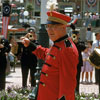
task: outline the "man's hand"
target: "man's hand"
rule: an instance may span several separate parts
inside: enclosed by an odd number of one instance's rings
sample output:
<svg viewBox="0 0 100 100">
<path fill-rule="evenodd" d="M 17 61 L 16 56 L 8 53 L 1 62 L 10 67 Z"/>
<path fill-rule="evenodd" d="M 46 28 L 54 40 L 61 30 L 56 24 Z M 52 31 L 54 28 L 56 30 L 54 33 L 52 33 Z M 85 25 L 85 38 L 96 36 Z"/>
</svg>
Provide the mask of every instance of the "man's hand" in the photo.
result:
<svg viewBox="0 0 100 100">
<path fill-rule="evenodd" d="M 2 44 L 0 44 L 0 48 L 4 48 L 4 45 Z"/>
<path fill-rule="evenodd" d="M 23 43 L 25 47 L 28 47 L 30 43 L 30 40 L 29 39 L 25 37 L 21 37 L 20 40 L 22 40 L 22 45 Z"/>
</svg>

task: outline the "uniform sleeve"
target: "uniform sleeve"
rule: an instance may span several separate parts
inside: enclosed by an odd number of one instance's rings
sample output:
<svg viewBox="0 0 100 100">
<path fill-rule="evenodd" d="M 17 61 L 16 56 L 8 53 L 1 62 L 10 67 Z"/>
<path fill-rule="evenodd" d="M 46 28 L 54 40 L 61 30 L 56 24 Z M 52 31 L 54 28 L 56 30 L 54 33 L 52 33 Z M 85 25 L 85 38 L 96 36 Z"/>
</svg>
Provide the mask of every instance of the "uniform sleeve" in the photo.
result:
<svg viewBox="0 0 100 100">
<path fill-rule="evenodd" d="M 77 71 L 78 57 L 77 50 L 74 49 L 74 47 L 67 47 L 69 48 L 64 48 L 60 53 L 59 59 L 60 63 L 59 74 L 59 98 L 63 97 L 67 98 L 64 100 L 71 100 L 72 96 L 74 96 L 74 92 L 76 85 L 76 75 Z"/>
<path fill-rule="evenodd" d="M 36 48 L 32 53 L 36 55 L 39 59 L 45 60 L 47 53 L 49 49 L 47 48 L 42 47 L 41 45 L 37 46 Z"/>
<path fill-rule="evenodd" d="M 30 50 L 30 51 L 34 51 L 37 47 L 37 43 L 33 43 L 31 40 L 30 43 L 28 47 Z"/>
</svg>

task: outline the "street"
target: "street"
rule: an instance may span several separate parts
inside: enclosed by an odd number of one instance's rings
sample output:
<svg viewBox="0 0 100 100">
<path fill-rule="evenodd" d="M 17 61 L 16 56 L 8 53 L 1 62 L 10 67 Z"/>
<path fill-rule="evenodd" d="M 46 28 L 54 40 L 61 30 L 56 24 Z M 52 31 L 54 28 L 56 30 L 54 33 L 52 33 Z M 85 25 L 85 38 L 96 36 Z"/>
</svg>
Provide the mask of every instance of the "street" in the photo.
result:
<svg viewBox="0 0 100 100">
<path fill-rule="evenodd" d="M 12 86 L 12 85 L 21 87 L 22 86 L 22 82 L 21 69 L 20 67 L 16 67 L 15 72 L 11 72 L 6 78 L 6 89 L 8 86 Z M 27 81 L 28 83 L 29 86 L 29 80 Z M 28 77 L 28 79 L 29 79 L 29 78 Z"/>
<path fill-rule="evenodd" d="M 17 86 L 21 87 L 22 81 L 21 73 L 21 69 L 19 65 L 17 68 L 16 66 L 15 72 L 11 72 L 6 78 L 6 89 L 9 85 L 10 87 L 13 86 Z M 93 93 L 98 94 L 99 93 L 98 86 L 99 85 L 93 84 L 80 84 L 80 93 L 91 93 L 89 94 Z M 93 71 L 93 82 L 95 82 L 95 78 L 94 77 L 95 71 Z M 29 84 L 27 85 L 31 85 L 29 83 L 29 77 L 27 83 Z M 81 79 L 80 80 L 81 82 Z"/>
</svg>

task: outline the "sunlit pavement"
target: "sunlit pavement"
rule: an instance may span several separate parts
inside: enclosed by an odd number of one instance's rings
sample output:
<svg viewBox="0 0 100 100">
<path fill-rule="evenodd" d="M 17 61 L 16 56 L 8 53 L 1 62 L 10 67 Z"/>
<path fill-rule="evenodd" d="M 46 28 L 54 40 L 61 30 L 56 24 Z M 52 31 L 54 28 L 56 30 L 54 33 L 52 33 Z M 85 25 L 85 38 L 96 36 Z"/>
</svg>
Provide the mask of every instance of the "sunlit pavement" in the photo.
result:
<svg viewBox="0 0 100 100">
<path fill-rule="evenodd" d="M 21 72 L 21 68 L 20 67 L 16 67 L 15 72 L 11 72 L 6 78 L 6 89 L 9 85 L 11 88 L 12 84 L 13 86 L 17 86 L 21 87 L 22 85 L 22 81 Z M 93 93 L 98 94 L 99 93 L 98 86 L 99 85 L 93 84 L 88 84 L 84 83 L 86 84 L 80 84 L 80 93 Z M 93 72 L 93 82 L 95 82 L 94 76 L 95 72 L 94 70 Z M 29 82 L 29 77 L 27 83 L 28 81 L 28 85 L 30 85 Z M 81 79 L 80 80 L 81 82 Z"/>
<path fill-rule="evenodd" d="M 15 72 L 11 71 L 11 72 L 6 78 L 6 88 L 9 86 L 13 86 L 11 85 L 22 87 L 22 81 L 21 68 L 20 67 L 16 67 L 15 70 Z M 29 84 L 27 85 L 31 85 L 29 83 L 29 77 L 27 83 Z"/>
<path fill-rule="evenodd" d="M 95 67 L 93 70 L 93 74 L 92 81 L 94 82 L 92 84 L 88 83 L 80 84 L 80 93 L 89 93 L 89 94 L 93 93 L 98 94 L 99 92 L 99 86 L 95 84 L 94 85 L 95 81 Z M 90 74 L 89 76 L 89 81 L 90 79 Z M 85 75 L 84 74 L 84 76 L 85 76 Z M 81 82 L 81 79 L 80 80 Z M 85 82 L 85 79 L 84 80 Z"/>
</svg>

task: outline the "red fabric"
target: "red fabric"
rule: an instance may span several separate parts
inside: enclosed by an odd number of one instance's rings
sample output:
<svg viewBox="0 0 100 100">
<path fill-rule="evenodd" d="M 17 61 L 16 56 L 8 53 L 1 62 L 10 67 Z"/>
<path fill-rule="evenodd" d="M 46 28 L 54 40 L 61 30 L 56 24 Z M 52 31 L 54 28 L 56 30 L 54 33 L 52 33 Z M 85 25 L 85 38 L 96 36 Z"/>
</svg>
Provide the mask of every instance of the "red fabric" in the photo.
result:
<svg viewBox="0 0 100 100">
<path fill-rule="evenodd" d="M 41 74 L 40 81 L 41 82 L 45 84 L 45 86 L 42 86 L 44 85 L 40 83 L 39 86 L 38 96 L 37 100 L 56 100 L 62 97 L 63 96 L 65 96 L 66 100 L 75 100 L 74 92 L 76 85 L 76 75 L 77 71 L 78 57 L 78 53 L 76 48 L 73 42 L 69 39 L 72 44 L 72 47 L 66 47 L 65 42 L 64 40 L 59 42 L 60 43 L 56 43 L 54 44 L 62 49 L 60 51 L 58 48 L 54 47 L 54 46 L 49 49 L 46 48 L 46 49 L 40 46 L 38 47 L 37 48 L 33 53 L 37 55 L 38 57 L 43 59 L 44 60 L 45 58 L 45 62 L 49 64 L 50 65 L 52 66 L 49 66 L 45 64 L 43 66 L 41 72 L 43 72 L 49 75 L 47 76 L 43 74 Z M 55 60 L 52 56 L 45 54 L 49 53 L 54 56 L 55 56 Z"/>
<path fill-rule="evenodd" d="M 4 17 L 3 15 L 2 22 L 2 36 L 3 34 L 6 39 L 7 37 L 8 30 L 8 26 L 10 18 L 11 17 Z"/>
<path fill-rule="evenodd" d="M 72 21 L 66 25 L 66 27 L 70 27 L 71 23 L 72 24 L 74 25 L 77 21 L 79 19 L 76 19 Z"/>
<path fill-rule="evenodd" d="M 15 29 L 11 28 L 13 29 L 8 29 L 8 31 L 17 32 L 27 31 L 23 28 L 18 28 L 20 29 L 16 28 Z"/>
<path fill-rule="evenodd" d="M 38 58 L 44 60 L 45 60 L 47 54 L 49 50 L 48 48 L 43 48 L 45 47 L 38 46 L 37 50 L 35 50 L 35 53 L 33 50 L 33 54 L 34 52 Z"/>
<path fill-rule="evenodd" d="M 67 22 L 70 22 L 71 20 L 71 18 L 70 17 L 65 15 L 55 11 L 50 12 L 52 11 L 48 11 L 47 14 L 49 16 L 55 17 L 63 20 Z"/>
</svg>

